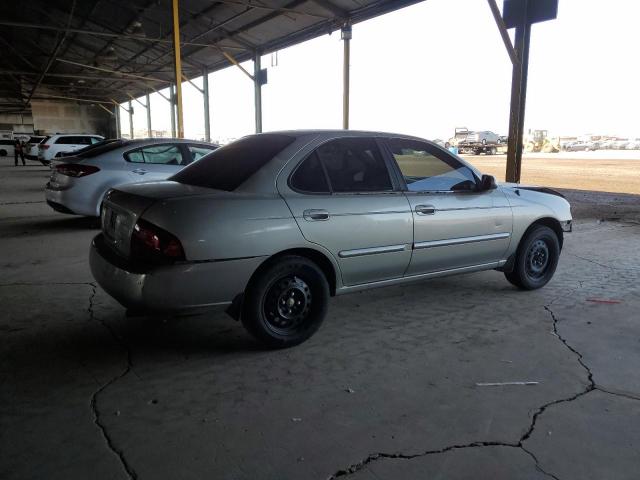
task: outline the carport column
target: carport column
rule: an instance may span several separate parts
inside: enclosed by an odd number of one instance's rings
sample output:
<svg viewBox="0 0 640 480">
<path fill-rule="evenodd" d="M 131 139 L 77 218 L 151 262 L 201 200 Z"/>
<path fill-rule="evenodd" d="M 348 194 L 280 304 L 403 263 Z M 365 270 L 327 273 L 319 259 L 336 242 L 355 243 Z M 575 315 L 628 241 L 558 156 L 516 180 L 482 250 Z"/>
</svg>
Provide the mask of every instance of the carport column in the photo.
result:
<svg viewBox="0 0 640 480">
<path fill-rule="evenodd" d="M 520 182 L 522 161 L 524 121 L 527 86 L 531 24 L 528 20 L 527 15 L 522 15 L 522 24 L 516 27 L 515 38 L 515 49 L 520 62 L 513 65 L 511 98 L 506 173 L 506 182 Z M 525 1 L 525 12 L 527 7 Z"/>
<path fill-rule="evenodd" d="M 341 30 L 341 38 L 344 43 L 343 68 L 343 129 L 349 129 L 349 104 L 350 82 L 350 41 L 352 37 L 352 26 L 346 23 Z"/>
<path fill-rule="evenodd" d="M 171 116 L 170 114 L 171 126 L 171 134 L 172 138 L 176 138 L 176 133 L 175 110 L 175 102 L 174 87 L 172 83 L 169 88 L 170 97 L 169 101 L 170 105 Z"/>
<path fill-rule="evenodd" d="M 147 125 L 148 137 L 151 138 L 152 136 L 151 129 L 152 131 L 151 124 L 151 112 L 150 107 L 151 109 L 150 102 L 150 97 L 148 93 L 146 95 L 146 107 L 147 121 Z"/>
<path fill-rule="evenodd" d="M 115 138 L 120 139 L 121 137 L 121 131 L 120 110 L 120 105 L 118 104 L 114 104 L 115 119 L 116 127 Z"/>
<path fill-rule="evenodd" d="M 254 94 L 255 116 L 255 133 L 262 133 L 262 105 L 261 88 L 262 84 L 261 59 L 260 53 L 256 52 L 254 56 L 254 73 L 253 77 L 254 83 Z"/>
<path fill-rule="evenodd" d="M 209 94 L 209 90 L 208 73 L 206 68 L 202 70 L 203 86 L 204 113 L 205 141 L 209 142 L 211 141 L 210 126 L 210 117 Z"/>
<path fill-rule="evenodd" d="M 176 102 L 177 124 L 177 134 L 178 138 L 184 138 L 183 116 L 182 91 L 181 89 L 182 77 L 180 43 L 179 10 L 179 0 L 172 0 L 173 26 L 173 37 L 174 55 L 175 77 L 176 91 L 175 98 Z"/>
<path fill-rule="evenodd" d="M 130 99 L 128 103 L 129 124 L 130 135 L 130 139 L 134 138 L 133 117 L 133 112 L 132 103 Z"/>
</svg>

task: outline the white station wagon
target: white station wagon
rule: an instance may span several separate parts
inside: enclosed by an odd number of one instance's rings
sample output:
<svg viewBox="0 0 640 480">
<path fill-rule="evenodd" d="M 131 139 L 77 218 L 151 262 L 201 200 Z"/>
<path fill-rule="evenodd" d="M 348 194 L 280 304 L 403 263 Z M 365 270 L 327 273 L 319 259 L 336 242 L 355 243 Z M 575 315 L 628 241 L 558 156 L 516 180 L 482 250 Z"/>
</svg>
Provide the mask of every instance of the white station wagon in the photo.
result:
<svg viewBox="0 0 640 480">
<path fill-rule="evenodd" d="M 248 136 L 211 153 L 165 181 L 122 186 L 108 192 L 102 211 L 102 232 L 93 241 L 90 256 L 91 271 L 100 285 L 127 308 L 144 312 L 177 312 L 204 307 L 227 306 L 229 314 L 240 319 L 253 335 L 269 346 L 286 347 L 302 342 L 318 329 L 326 314 L 329 297 L 376 287 L 414 282 L 438 276 L 494 269 L 503 271 L 508 281 L 525 290 L 545 286 L 556 270 L 565 232 L 571 229 L 570 205 L 560 194 L 549 189 L 509 184 L 497 186 L 495 180 L 432 142 L 404 135 L 349 131 L 289 131 Z"/>
</svg>

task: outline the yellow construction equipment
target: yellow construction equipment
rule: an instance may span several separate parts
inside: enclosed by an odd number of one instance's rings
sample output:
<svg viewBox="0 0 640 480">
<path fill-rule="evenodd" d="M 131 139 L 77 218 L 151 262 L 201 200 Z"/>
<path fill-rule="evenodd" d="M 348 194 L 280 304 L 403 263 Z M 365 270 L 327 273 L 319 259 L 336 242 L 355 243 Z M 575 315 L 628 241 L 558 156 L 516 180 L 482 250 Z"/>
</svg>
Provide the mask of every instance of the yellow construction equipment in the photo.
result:
<svg viewBox="0 0 640 480">
<path fill-rule="evenodd" d="M 560 141 L 559 137 L 550 137 L 547 130 L 529 130 L 528 134 L 524 136 L 524 148 L 525 152 L 531 152 L 556 153 L 560 151 Z"/>
</svg>

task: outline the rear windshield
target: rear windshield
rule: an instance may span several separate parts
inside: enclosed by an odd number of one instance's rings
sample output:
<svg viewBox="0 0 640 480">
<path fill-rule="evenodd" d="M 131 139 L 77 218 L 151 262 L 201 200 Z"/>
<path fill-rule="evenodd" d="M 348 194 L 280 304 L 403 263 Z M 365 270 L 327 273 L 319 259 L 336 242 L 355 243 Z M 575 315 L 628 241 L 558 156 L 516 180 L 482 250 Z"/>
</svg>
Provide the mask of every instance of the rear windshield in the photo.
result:
<svg viewBox="0 0 640 480">
<path fill-rule="evenodd" d="M 74 152 L 73 155 L 84 158 L 91 158 L 116 149 L 126 145 L 128 143 L 126 140 L 108 139 L 83 148 Z"/>
<path fill-rule="evenodd" d="M 265 165 L 275 156 L 294 141 L 294 137 L 278 134 L 260 134 L 262 135 L 249 136 L 220 148 L 196 161 L 168 179 L 181 183 L 226 191 L 232 191 L 237 188 Z"/>
</svg>

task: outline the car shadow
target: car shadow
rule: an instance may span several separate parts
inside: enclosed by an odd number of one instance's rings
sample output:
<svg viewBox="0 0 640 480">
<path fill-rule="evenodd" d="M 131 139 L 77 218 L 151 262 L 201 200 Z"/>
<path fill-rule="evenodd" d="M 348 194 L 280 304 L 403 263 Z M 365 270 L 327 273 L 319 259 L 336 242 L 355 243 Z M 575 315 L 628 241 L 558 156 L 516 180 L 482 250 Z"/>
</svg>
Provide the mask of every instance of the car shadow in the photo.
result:
<svg viewBox="0 0 640 480">
<path fill-rule="evenodd" d="M 67 321 L 57 318 L 51 318 L 46 325 L 35 326 L 22 324 L 0 325 L 0 333 L 6 340 L 0 348 L 2 357 L 10 360 L 8 366 L 19 375 L 26 375 L 25 382 L 33 382 L 35 377 L 54 379 L 59 388 L 78 383 L 78 377 L 69 373 L 79 366 L 92 375 L 104 375 L 127 366 L 135 372 L 137 368 L 143 372 L 161 365 L 179 365 L 191 361 L 195 365 L 207 365 L 213 362 L 217 365 L 231 365 L 240 358 L 269 353 L 248 335 L 239 323 L 221 313 L 218 318 L 154 318 L 150 317 L 126 318 L 123 311 L 100 318 L 92 318 L 87 321 Z"/>
<path fill-rule="evenodd" d="M 19 220 L 12 224 L 8 225 L 3 228 L 3 236 L 28 236 L 44 234 L 94 230 L 100 229 L 100 219 L 96 217 L 66 216 L 57 216 L 52 218 L 28 218 L 24 220 Z"/>
</svg>

